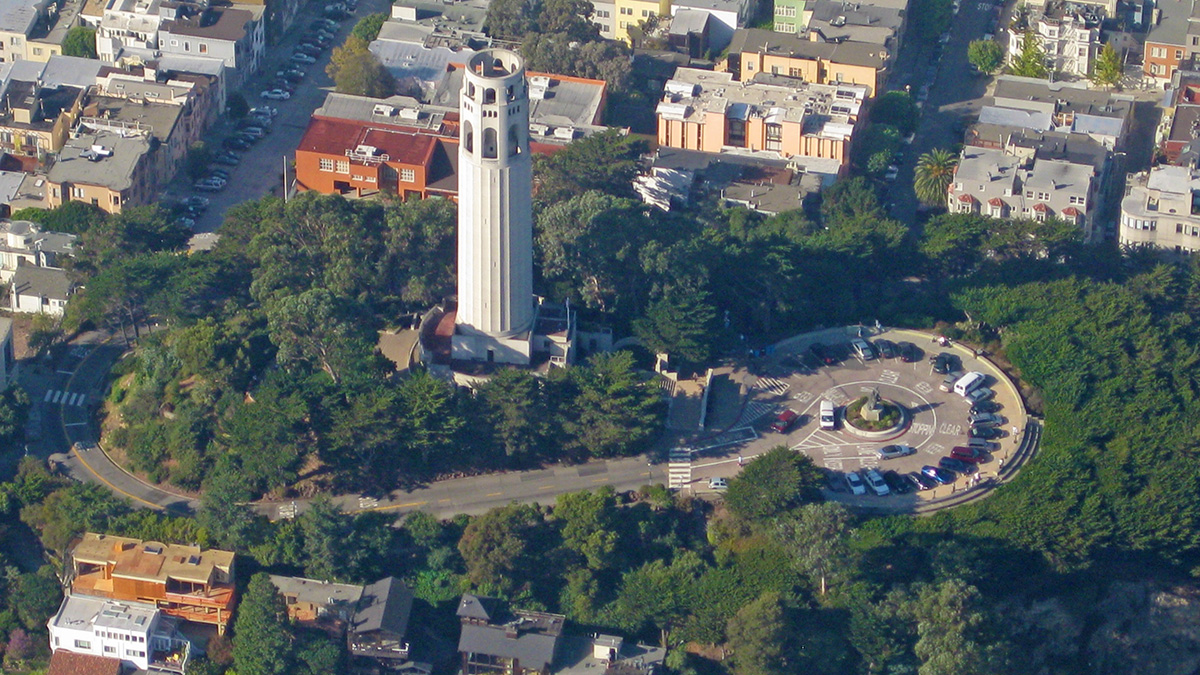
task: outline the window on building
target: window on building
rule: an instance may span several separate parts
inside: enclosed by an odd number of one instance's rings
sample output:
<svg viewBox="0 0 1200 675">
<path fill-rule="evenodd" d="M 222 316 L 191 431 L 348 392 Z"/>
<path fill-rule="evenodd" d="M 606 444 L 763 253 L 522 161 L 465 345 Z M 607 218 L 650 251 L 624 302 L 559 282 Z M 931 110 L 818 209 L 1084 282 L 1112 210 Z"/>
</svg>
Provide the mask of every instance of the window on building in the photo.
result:
<svg viewBox="0 0 1200 675">
<path fill-rule="evenodd" d="M 400 174 L 400 181 L 408 183 L 412 183 L 416 181 L 415 170 L 413 169 L 401 169 Z"/>
<path fill-rule="evenodd" d="M 173 38 L 170 42 L 171 46 L 175 47 L 179 46 L 179 41 Z"/>
<path fill-rule="evenodd" d="M 81 649 L 90 650 L 91 646 L 89 641 L 77 639 L 74 642 L 74 648 Z"/>
<path fill-rule="evenodd" d="M 72 198 L 77 198 L 81 199 L 85 197 L 83 189 L 78 187 L 72 186 L 70 189 L 70 193 Z"/>
<path fill-rule="evenodd" d="M 790 25 L 786 23 L 776 22 L 774 25 L 774 32 L 790 32 Z"/>
<path fill-rule="evenodd" d="M 1183 57 L 1183 50 L 1178 49 L 1176 50 L 1175 51 L 1175 59 L 1180 61 Z"/>
<path fill-rule="evenodd" d="M 1192 46 L 1200 46 L 1200 36 L 1192 36 L 1192 43 L 1191 41 Z"/>
<path fill-rule="evenodd" d="M 496 159 L 498 155 L 498 135 L 496 129 L 492 128 L 486 128 L 483 133 L 483 139 L 482 156 L 486 159 Z"/>
<path fill-rule="evenodd" d="M 32 49 L 32 53 L 36 56 L 40 56 L 43 52 L 42 48 L 41 48 L 36 47 Z"/>
<path fill-rule="evenodd" d="M 769 123 L 765 125 L 765 150 L 781 151 L 782 147 L 782 125 L 773 123 Z"/>
<path fill-rule="evenodd" d="M 323 172 L 334 172 L 334 159 L 321 158 L 319 161 L 319 170 Z"/>
<path fill-rule="evenodd" d="M 628 24 L 628 22 L 622 21 L 619 22 L 619 28 L 623 30 L 627 28 Z"/>
<path fill-rule="evenodd" d="M 608 18 L 610 15 L 607 10 L 596 10 L 596 14 L 597 18 Z"/>
<path fill-rule="evenodd" d="M 633 15 L 633 9 L 629 7 L 622 7 L 618 9 L 621 15 Z"/>
<path fill-rule="evenodd" d="M 728 144 L 735 147 L 746 147 L 746 124 L 744 120 L 731 119 L 728 123 Z"/>
<path fill-rule="evenodd" d="M 798 78 L 803 78 L 803 71 L 799 68 L 790 68 L 788 73 L 789 77 Z"/>
<path fill-rule="evenodd" d="M 115 654 L 117 650 L 114 646 L 106 646 L 108 645 L 104 646 L 104 652 L 106 653 Z"/>
<path fill-rule="evenodd" d="M 336 162 L 336 173 L 347 174 L 349 173 L 349 160 L 340 160 Z"/>
<path fill-rule="evenodd" d="M 208 47 L 206 43 L 200 43 L 198 47 L 199 48 L 199 52 L 203 54 L 208 52 Z"/>
</svg>

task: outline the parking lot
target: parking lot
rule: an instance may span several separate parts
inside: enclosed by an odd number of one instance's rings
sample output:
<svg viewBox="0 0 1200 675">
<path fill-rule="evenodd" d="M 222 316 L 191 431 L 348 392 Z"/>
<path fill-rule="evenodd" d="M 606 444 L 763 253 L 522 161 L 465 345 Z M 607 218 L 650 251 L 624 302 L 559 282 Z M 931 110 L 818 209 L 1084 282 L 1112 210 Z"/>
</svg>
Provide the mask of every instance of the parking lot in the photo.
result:
<svg viewBox="0 0 1200 675">
<path fill-rule="evenodd" d="M 993 364 L 958 345 L 939 346 L 931 334 L 900 330 L 864 331 L 864 335 L 872 344 L 883 338 L 894 343 L 909 342 L 919 351 L 906 362 L 898 355 L 865 360 L 848 347 L 858 328 L 829 330 L 797 337 L 777 345 L 772 354 L 754 367 L 757 377 L 744 372 L 750 390 L 740 417 L 727 433 L 740 441 L 717 448 L 698 447 L 693 464 L 694 487 L 703 491 L 712 477 L 734 476 L 740 464 L 780 444 L 809 455 L 827 474 L 827 497 L 863 507 L 911 510 L 925 500 L 942 499 L 994 477 L 1020 445 L 1020 430 L 1025 427 L 1025 411 L 1014 386 Z M 997 437 L 973 466 L 977 470 L 943 473 L 948 482 L 926 481 L 928 488 L 919 490 L 905 474 L 918 473 L 951 454 L 952 448 L 968 446 L 970 403 L 961 395 L 940 390 L 946 375 L 934 372 L 934 358 L 943 353 L 950 355 L 956 371 L 984 373 L 1000 423 L 991 425 Z M 867 439 L 847 431 L 842 415 L 845 405 L 875 390 L 883 400 L 900 404 L 908 413 L 908 420 L 894 432 Z M 847 474 L 876 468 L 882 475 L 892 471 L 890 495 L 878 496 L 865 484 L 863 494 L 854 494 L 846 480 Z M 822 401 L 830 401 L 838 408 L 839 418 L 835 429 L 820 429 L 818 412 Z M 818 362 L 809 347 L 817 341 L 841 356 L 833 365 Z M 771 423 L 785 410 L 797 412 L 797 418 L 784 433 L 770 430 Z M 912 447 L 915 453 L 891 459 L 880 459 L 880 449 L 896 445 Z M 897 494 L 894 486 L 915 488 Z"/>
<path fill-rule="evenodd" d="M 321 16 L 322 3 L 308 3 L 280 43 L 268 46 L 265 59 L 259 73 L 239 91 L 251 107 L 268 105 L 279 110 L 270 131 L 244 151 L 235 151 L 239 159 L 237 166 L 221 167 L 230 173 L 227 185 L 219 192 L 198 192 L 183 170 L 165 191 L 163 201 L 177 203 L 193 195 L 201 195 L 210 201 L 208 208 L 196 217 L 192 229 L 198 234 L 215 232 L 223 222 L 225 212 L 232 206 L 270 194 L 282 195 L 285 163 L 288 167 L 289 180 L 294 179 L 290 166 L 296 148 L 314 110 L 322 105 L 327 94 L 333 90 L 333 82 L 324 71 L 334 47 L 341 44 L 359 19 L 372 12 L 387 11 L 388 5 L 380 0 L 362 0 L 353 14 L 341 21 L 331 45 L 316 56 L 316 63 L 308 65 L 292 63 L 295 46 L 309 37 L 312 22 Z M 295 89 L 288 100 L 277 101 L 261 98 L 261 92 L 274 87 L 277 72 L 297 67 L 305 71 L 305 77 L 294 85 Z M 224 152 L 223 141 L 237 133 L 237 124 L 224 114 L 206 135 L 205 142 L 215 152 Z M 199 245 L 199 240 L 194 240 L 193 246 Z"/>
</svg>

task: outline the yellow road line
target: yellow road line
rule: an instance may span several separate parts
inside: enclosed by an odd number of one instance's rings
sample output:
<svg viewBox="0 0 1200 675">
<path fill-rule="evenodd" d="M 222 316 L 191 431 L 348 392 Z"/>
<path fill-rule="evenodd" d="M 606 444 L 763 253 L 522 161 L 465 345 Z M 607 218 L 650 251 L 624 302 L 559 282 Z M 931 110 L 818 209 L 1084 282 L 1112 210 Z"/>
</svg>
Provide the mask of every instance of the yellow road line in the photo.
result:
<svg viewBox="0 0 1200 675">
<path fill-rule="evenodd" d="M 92 474 L 111 489 L 129 498 L 147 505 L 155 509 L 164 510 L 164 507 L 141 498 L 127 492 L 113 484 L 95 471 L 87 461 L 82 453 L 71 448 L 75 455 Z"/>
<path fill-rule="evenodd" d="M 418 502 L 412 502 L 408 503 L 373 507 L 363 510 L 366 511 L 383 511 L 414 507 L 424 505 L 428 502 L 424 501 L 420 501 Z"/>
<path fill-rule="evenodd" d="M 539 491 L 546 490 L 550 490 L 555 489 L 556 485 L 546 485 L 538 488 Z"/>
</svg>

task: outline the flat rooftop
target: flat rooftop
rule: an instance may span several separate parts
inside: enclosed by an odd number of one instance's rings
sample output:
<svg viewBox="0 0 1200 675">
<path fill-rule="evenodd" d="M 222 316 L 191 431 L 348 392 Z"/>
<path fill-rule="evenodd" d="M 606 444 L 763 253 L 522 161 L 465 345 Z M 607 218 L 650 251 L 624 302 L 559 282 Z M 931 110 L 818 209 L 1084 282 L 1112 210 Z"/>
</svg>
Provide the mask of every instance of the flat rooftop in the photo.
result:
<svg viewBox="0 0 1200 675">
<path fill-rule="evenodd" d="M 47 0 L 0 0 L 0 31 L 24 34 L 28 34 L 36 22 L 40 11 L 47 5 Z"/>
<path fill-rule="evenodd" d="M 153 605 L 133 602 L 122 602 L 86 595 L 68 594 L 50 623 L 55 627 L 74 630 L 85 630 L 92 627 L 97 627 L 134 633 L 148 633 L 149 627 L 158 611 Z"/>
<path fill-rule="evenodd" d="M 883 68 L 887 61 L 888 55 L 887 49 L 880 45 L 854 41 L 833 42 L 815 41 L 796 35 L 752 28 L 736 30 L 728 49 L 729 53 L 758 52 L 800 59 L 815 59 L 820 58 L 835 63 L 872 67 L 878 69 Z"/>
<path fill-rule="evenodd" d="M 148 138 L 141 136 L 124 137 L 113 132 L 86 133 L 70 140 L 63 147 L 57 160 L 46 175 L 51 183 L 75 183 L 100 186 L 116 191 L 122 191 L 132 187 L 134 173 L 140 159 L 151 150 Z M 97 157 L 91 152 L 92 145 L 98 145 L 110 151 L 107 155 Z"/>
<path fill-rule="evenodd" d="M 999 76 L 996 81 L 993 97 L 996 106 L 1023 109 L 1037 109 L 1049 112 L 1082 114 L 1123 119 L 1129 115 L 1133 106 L 1132 98 L 1103 91 L 1088 89 L 1077 83 L 1058 82 L 1054 83 L 1039 79 L 1011 76 Z"/>
<path fill-rule="evenodd" d="M 665 119 L 704 123 L 709 113 L 715 113 L 735 119 L 763 118 L 767 123 L 788 122 L 805 124 L 804 133 L 820 133 L 831 124 L 852 127 L 866 97 L 867 88 L 859 85 L 822 85 L 781 78 L 787 84 L 769 84 L 761 81 L 735 82 L 731 73 L 722 73 L 680 67 L 673 79 L 667 82 L 665 94 L 656 111 Z"/>
<path fill-rule="evenodd" d="M 91 533 L 86 533 L 71 554 L 76 564 L 81 563 L 113 567 L 112 576 L 164 583 L 168 578 L 199 583 L 209 583 L 217 571 L 229 574 L 233 565 L 234 553 L 215 549 L 203 550 L 196 546 L 147 542 L 136 539 Z"/>
<path fill-rule="evenodd" d="M 86 127 L 99 130 L 128 130 L 151 135 L 165 144 L 183 111 L 183 106 L 174 103 L 142 102 L 136 99 L 101 95 L 91 96 L 88 105 L 84 107 L 81 124 Z"/>
<path fill-rule="evenodd" d="M 276 575 L 270 575 L 270 580 L 276 587 L 280 594 L 294 598 L 298 601 L 327 606 L 336 605 L 348 606 L 352 608 L 357 604 L 363 593 L 363 586 L 327 582 L 305 578 Z"/>
<path fill-rule="evenodd" d="M 553 130 L 572 128 L 583 130 L 588 133 L 605 128 L 599 125 L 607 87 L 605 81 L 564 76 L 527 70 L 530 98 L 529 118 L 533 137 L 553 135 Z M 430 100 L 431 104 L 458 110 L 464 70 L 455 67 L 435 89 Z"/>
</svg>

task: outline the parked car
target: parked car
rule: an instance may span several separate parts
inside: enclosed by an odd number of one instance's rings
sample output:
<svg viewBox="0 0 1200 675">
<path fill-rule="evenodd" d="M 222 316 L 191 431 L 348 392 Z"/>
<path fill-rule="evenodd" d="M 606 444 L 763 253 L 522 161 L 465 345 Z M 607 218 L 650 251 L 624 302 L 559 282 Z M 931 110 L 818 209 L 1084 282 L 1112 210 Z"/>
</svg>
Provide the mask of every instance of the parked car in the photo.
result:
<svg viewBox="0 0 1200 675">
<path fill-rule="evenodd" d="M 899 167 L 894 164 L 888 166 L 882 178 L 887 182 L 891 182 L 897 179 L 899 171 Z"/>
<path fill-rule="evenodd" d="M 207 172 L 209 176 L 220 178 L 227 181 L 229 180 L 230 176 L 229 172 L 225 169 L 209 167 Z"/>
<path fill-rule="evenodd" d="M 980 387 L 967 394 L 966 398 L 968 402 L 973 404 L 991 399 L 995 396 L 995 391 L 987 387 Z"/>
<path fill-rule="evenodd" d="M 294 94 L 296 88 L 294 84 L 284 79 L 276 78 L 270 85 L 273 89 L 277 89 L 286 92 L 290 95 Z"/>
<path fill-rule="evenodd" d="M 216 182 L 206 179 L 197 182 L 193 184 L 193 188 L 199 191 L 206 192 L 217 192 L 223 190 L 227 183 L 220 182 Z"/>
<path fill-rule="evenodd" d="M 336 31 L 340 27 L 338 23 L 328 19 L 318 18 L 313 20 L 310 25 L 310 28 L 317 29 L 323 29 L 329 31 Z"/>
<path fill-rule="evenodd" d="M 723 490 L 728 488 L 728 483 L 726 478 L 720 477 L 716 477 L 709 479 L 708 485 L 710 489 L 717 490 Z"/>
<path fill-rule="evenodd" d="M 251 143 L 243 137 L 234 136 L 225 139 L 222 143 L 224 147 L 230 150 L 244 151 L 249 149 L 251 147 Z"/>
<path fill-rule="evenodd" d="M 992 427 L 984 427 L 973 427 L 969 429 L 968 438 L 977 438 L 987 440 L 1003 438 L 1004 432 L 998 428 Z"/>
<path fill-rule="evenodd" d="M 888 359 L 895 358 L 898 354 L 895 343 L 885 339 L 877 339 L 874 343 L 875 348 L 883 358 Z"/>
<path fill-rule="evenodd" d="M 196 223 L 196 220 L 190 217 L 182 216 L 176 219 L 176 223 L 182 227 L 189 228 L 189 229 L 194 227 Z"/>
<path fill-rule="evenodd" d="M 241 129 L 238 133 L 239 136 L 251 137 L 257 139 L 261 139 L 265 136 L 267 132 L 265 128 L 256 126 L 252 126 Z"/>
<path fill-rule="evenodd" d="M 277 71 L 276 76 L 293 83 L 297 83 L 303 80 L 306 75 L 305 71 L 296 69 L 290 69 L 286 70 Z"/>
<path fill-rule="evenodd" d="M 939 459 L 939 467 L 946 470 L 966 475 L 972 474 L 978 472 L 978 467 L 973 463 L 968 462 L 951 457 L 943 457 Z"/>
<path fill-rule="evenodd" d="M 895 459 L 916 454 L 916 448 L 904 445 L 886 445 L 877 452 L 879 460 L 888 460 Z"/>
<path fill-rule="evenodd" d="M 1000 403 L 993 401 L 981 401 L 972 405 L 970 412 L 971 414 L 982 413 L 996 412 L 1002 409 L 1003 407 Z"/>
<path fill-rule="evenodd" d="M 911 363 L 919 361 L 923 358 L 923 351 L 911 342 L 900 342 L 898 345 L 901 360 L 907 363 Z"/>
<path fill-rule="evenodd" d="M 783 433 L 787 431 L 799 416 L 794 410 L 788 409 L 780 413 L 772 423 L 770 429 L 778 433 Z"/>
<path fill-rule="evenodd" d="M 261 92 L 260 96 L 265 99 L 281 101 L 290 99 L 291 95 L 286 91 L 277 88 L 275 89 L 265 90 Z"/>
<path fill-rule="evenodd" d="M 810 354 L 817 359 L 818 363 L 826 365 L 831 365 L 836 363 L 836 360 L 826 347 L 820 343 L 813 343 L 809 348 Z"/>
<path fill-rule="evenodd" d="M 854 338 L 850 344 L 855 354 L 864 361 L 869 361 L 874 360 L 876 356 L 874 350 L 868 342 L 859 338 Z"/>
<path fill-rule="evenodd" d="M 294 48 L 294 55 L 303 54 L 314 58 L 321 53 L 321 49 L 314 43 L 310 43 L 302 42 Z"/>
<path fill-rule="evenodd" d="M 186 198 L 182 203 L 186 208 L 206 209 L 210 204 L 210 200 L 207 198 L 193 195 Z"/>
<path fill-rule="evenodd" d="M 940 484 L 948 484 L 953 482 L 956 478 L 955 473 L 942 468 L 929 465 L 922 466 L 921 473 Z"/>
<path fill-rule="evenodd" d="M 865 486 L 859 475 L 855 472 L 850 472 L 845 475 L 846 482 L 852 494 L 857 495 L 863 495 L 867 492 Z"/>
<path fill-rule="evenodd" d="M 213 158 L 213 163 L 226 166 L 235 166 L 240 163 L 240 158 L 235 154 L 228 152 L 224 152 L 217 155 Z"/>
<path fill-rule="evenodd" d="M 250 108 L 249 115 L 261 117 L 265 117 L 268 119 L 272 119 L 276 117 L 279 112 L 277 108 L 271 106 L 267 106 L 262 106 Z"/>
<path fill-rule="evenodd" d="M 864 480 L 876 496 L 886 496 L 890 494 L 890 489 L 880 473 L 872 468 L 868 468 L 863 471 Z"/>
<path fill-rule="evenodd" d="M 262 136 L 258 136 L 239 132 L 235 137 L 246 142 L 248 146 L 252 146 L 260 140 L 261 140 Z"/>
<path fill-rule="evenodd" d="M 935 488 L 939 484 L 933 478 L 920 472 L 908 472 L 904 477 L 908 479 L 911 484 L 919 491 L 923 491 Z"/>
<path fill-rule="evenodd" d="M 934 372 L 944 375 L 961 369 L 961 362 L 957 356 L 946 352 L 941 352 L 934 359 L 933 366 Z"/>
<path fill-rule="evenodd" d="M 291 59 L 294 63 L 298 63 L 308 65 L 316 64 L 316 59 L 308 54 L 301 52 L 297 52 L 292 55 Z"/>
<path fill-rule="evenodd" d="M 894 471 L 884 471 L 882 475 L 892 493 L 900 494 L 906 494 L 913 491 L 915 488 L 914 484 L 905 477 Z"/>
<path fill-rule="evenodd" d="M 984 449 L 975 447 L 963 446 L 956 446 L 951 449 L 950 456 L 955 459 L 974 464 L 986 461 L 988 453 Z"/>
<path fill-rule="evenodd" d="M 1004 423 L 1004 418 L 996 413 L 979 413 L 969 415 L 968 420 L 969 424 L 973 426 L 997 426 Z"/>
</svg>

